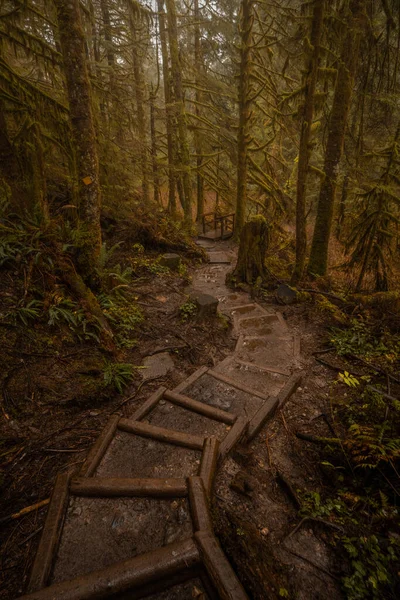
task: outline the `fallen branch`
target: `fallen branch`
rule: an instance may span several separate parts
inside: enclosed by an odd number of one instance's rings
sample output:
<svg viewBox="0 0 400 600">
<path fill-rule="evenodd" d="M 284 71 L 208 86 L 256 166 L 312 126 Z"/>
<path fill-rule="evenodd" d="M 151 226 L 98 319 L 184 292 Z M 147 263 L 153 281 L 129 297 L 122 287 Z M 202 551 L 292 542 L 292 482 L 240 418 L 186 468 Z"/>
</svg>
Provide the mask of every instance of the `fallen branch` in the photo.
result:
<svg viewBox="0 0 400 600">
<path fill-rule="evenodd" d="M 366 389 L 378 394 L 387 399 L 393 402 L 399 402 L 400 400 L 397 398 L 371 385 L 367 385 L 366 388 Z"/>
<path fill-rule="evenodd" d="M 286 536 L 285 540 L 289 539 L 291 537 L 301 528 L 303 524 L 307 521 L 315 522 L 321 524 L 339 531 L 344 534 L 344 528 L 338 525 L 325 520 L 320 518 L 312 517 L 305 517 L 301 519 L 301 520 L 295 528 Z"/>
<path fill-rule="evenodd" d="M 313 436 L 299 432 L 296 432 L 295 434 L 297 438 L 313 443 L 318 443 L 340 445 L 342 441 L 338 438 L 334 438 L 320 437 Z"/>
<path fill-rule="evenodd" d="M 312 352 L 312 355 L 315 356 L 322 354 L 328 353 L 334 350 L 336 348 L 332 347 L 330 347 L 328 348 Z"/>
<path fill-rule="evenodd" d="M 25 508 L 17 512 L 7 516 L 0 518 L 0 524 L 5 523 L 19 518 L 23 516 L 41 508 L 49 504 L 50 498 L 46 499 Z"/>
<path fill-rule="evenodd" d="M 347 354 L 348 357 L 358 361 L 375 371 L 375 372 L 380 373 L 391 379 L 393 381 L 400 384 L 400 379 L 397 378 L 392 375 L 382 368 L 372 364 L 358 356 L 353 354 Z"/>
<path fill-rule="evenodd" d="M 346 300 L 332 293 L 320 291 L 321 290 L 307 289 L 302 289 L 296 288 L 297 291 L 301 292 L 305 292 L 318 295 L 322 295 L 336 300 L 344 304 L 348 304 L 350 303 Z"/>
</svg>

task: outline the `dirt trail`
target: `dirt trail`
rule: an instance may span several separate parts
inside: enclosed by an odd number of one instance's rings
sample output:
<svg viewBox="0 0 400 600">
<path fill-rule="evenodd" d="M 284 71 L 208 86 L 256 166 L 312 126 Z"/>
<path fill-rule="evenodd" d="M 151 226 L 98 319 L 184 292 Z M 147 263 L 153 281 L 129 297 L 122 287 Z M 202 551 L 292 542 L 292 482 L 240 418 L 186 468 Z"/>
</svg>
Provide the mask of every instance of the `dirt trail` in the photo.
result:
<svg viewBox="0 0 400 600">
<path fill-rule="evenodd" d="M 165 600 L 203 598 L 246 599 L 247 595 L 215 536 L 210 513 L 210 504 L 213 500 L 215 476 L 219 498 L 232 498 L 227 482 L 241 470 L 229 455 L 239 443 L 243 446 L 255 439 L 264 425 L 295 391 L 301 379 L 300 345 L 298 336 L 293 334 L 278 310 L 262 307 L 245 292 L 234 293 L 225 286 L 225 277 L 235 256 L 228 244 L 203 241 L 211 262 L 195 272 L 192 285 L 195 289 L 218 297 L 220 312 L 232 318 L 237 343 L 234 352 L 213 368 L 202 367 L 172 391 L 160 388 L 127 418 L 114 414 L 78 474 L 60 477 L 56 484 L 28 589 L 30 599 L 69 599 L 127 597 L 134 589 L 135 597 L 148 596 Z"/>
</svg>

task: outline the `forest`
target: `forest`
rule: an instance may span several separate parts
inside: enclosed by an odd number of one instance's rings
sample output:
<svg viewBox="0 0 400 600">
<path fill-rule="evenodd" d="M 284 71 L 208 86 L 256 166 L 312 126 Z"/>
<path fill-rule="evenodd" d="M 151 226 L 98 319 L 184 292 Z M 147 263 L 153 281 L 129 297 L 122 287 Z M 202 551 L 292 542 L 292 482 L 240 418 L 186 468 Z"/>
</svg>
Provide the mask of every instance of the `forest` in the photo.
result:
<svg viewBox="0 0 400 600">
<path fill-rule="evenodd" d="M 150 597 L 155 600 L 393 599 L 400 598 L 400 0 L 9 0 L 0 0 L 0 598 L 59 599 Z"/>
</svg>

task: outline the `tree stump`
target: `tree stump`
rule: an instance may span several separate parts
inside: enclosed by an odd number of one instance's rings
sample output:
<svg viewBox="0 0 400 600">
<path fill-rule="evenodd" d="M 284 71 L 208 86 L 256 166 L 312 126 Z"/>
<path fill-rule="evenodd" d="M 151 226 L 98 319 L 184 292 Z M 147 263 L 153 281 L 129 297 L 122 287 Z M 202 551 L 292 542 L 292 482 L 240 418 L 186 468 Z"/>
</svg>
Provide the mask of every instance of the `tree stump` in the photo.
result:
<svg viewBox="0 0 400 600">
<path fill-rule="evenodd" d="M 244 225 L 241 233 L 237 264 L 232 275 L 236 282 L 252 285 L 256 283 L 259 278 L 263 281 L 267 279 L 268 274 L 264 263 L 265 257 L 269 244 L 269 229 L 266 219 L 261 215 L 256 215 Z"/>
</svg>

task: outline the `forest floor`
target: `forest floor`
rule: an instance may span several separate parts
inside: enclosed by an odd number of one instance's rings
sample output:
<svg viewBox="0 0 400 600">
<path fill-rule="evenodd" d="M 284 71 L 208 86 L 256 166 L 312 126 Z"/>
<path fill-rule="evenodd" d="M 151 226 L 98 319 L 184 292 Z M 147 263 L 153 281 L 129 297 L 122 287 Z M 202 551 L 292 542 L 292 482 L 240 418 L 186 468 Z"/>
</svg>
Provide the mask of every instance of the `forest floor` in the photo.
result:
<svg viewBox="0 0 400 600">
<path fill-rule="evenodd" d="M 172 389 L 202 365 L 213 367 L 231 355 L 237 343 L 237 332 L 225 318 L 215 318 L 211 324 L 194 318 L 187 300 L 188 277 L 169 273 L 162 273 L 131 285 L 144 316 L 135 333 L 136 345 L 121 354 L 121 361 L 141 367 L 146 363 L 149 369 L 139 369 L 131 386 L 121 395 L 104 386 L 104 365 L 108 360 L 107 354 L 91 342 L 73 343 L 60 337 L 51 341 L 42 331 L 28 328 L 22 341 L 13 330 L 1 331 L 0 358 L 4 366 L 1 462 L 2 486 L 1 515 L 9 515 L 49 497 L 56 474 L 82 464 L 88 450 L 111 414 L 119 409 L 128 414 L 162 384 Z M 338 389 L 336 371 L 318 363 L 314 354 L 323 348 L 329 339 L 326 316 L 311 304 L 279 305 L 273 294 L 256 300 L 260 305 L 281 315 L 291 332 L 301 341 L 298 367 L 303 375 L 302 384 L 286 405 L 262 431 L 244 454 L 229 458 L 222 479 L 217 477 L 214 507 L 215 526 L 224 549 L 249 593 L 255 599 L 286 597 L 304 599 L 343 598 L 340 581 L 346 561 L 335 549 L 335 533 L 341 528 L 327 516 L 322 518 L 303 511 L 308 498 L 323 494 L 333 482 L 317 465 L 321 459 L 318 447 L 298 438 L 295 433 L 324 437 L 332 436 L 332 399 Z M 11 600 L 24 591 L 46 514 L 45 507 L 1 524 L 0 598 Z M 167 368 L 157 372 L 147 357 L 168 356 Z M 196 283 L 211 267 L 191 267 L 189 272 Z M 218 295 L 211 276 L 203 278 L 203 290 Z M 235 253 L 234 243 L 226 242 L 218 246 L 224 252 Z M 226 485 L 226 471 L 243 486 Z M 1 293 L 10 294 L 11 278 Z M 338 363 L 338 371 L 347 365 Z"/>
</svg>

